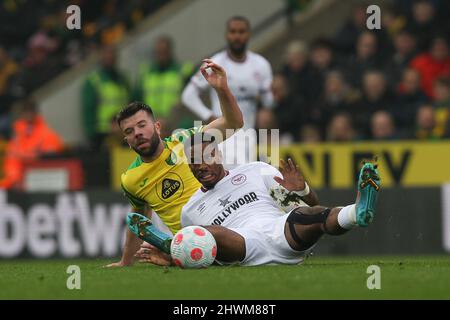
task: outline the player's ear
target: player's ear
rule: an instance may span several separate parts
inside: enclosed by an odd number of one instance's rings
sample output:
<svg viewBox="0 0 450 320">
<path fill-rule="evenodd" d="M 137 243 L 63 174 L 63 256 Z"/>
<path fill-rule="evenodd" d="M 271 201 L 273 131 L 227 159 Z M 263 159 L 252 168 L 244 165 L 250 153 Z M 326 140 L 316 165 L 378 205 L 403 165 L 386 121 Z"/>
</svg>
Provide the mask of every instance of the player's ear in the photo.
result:
<svg viewBox="0 0 450 320">
<path fill-rule="evenodd" d="M 156 131 L 158 134 L 159 136 L 161 132 L 161 124 L 159 120 L 154 122 Z"/>
<path fill-rule="evenodd" d="M 123 139 L 126 144 L 127 142 L 127 144 L 131 150 L 131 146 L 127 140 L 127 139 L 125 136 Z"/>
</svg>

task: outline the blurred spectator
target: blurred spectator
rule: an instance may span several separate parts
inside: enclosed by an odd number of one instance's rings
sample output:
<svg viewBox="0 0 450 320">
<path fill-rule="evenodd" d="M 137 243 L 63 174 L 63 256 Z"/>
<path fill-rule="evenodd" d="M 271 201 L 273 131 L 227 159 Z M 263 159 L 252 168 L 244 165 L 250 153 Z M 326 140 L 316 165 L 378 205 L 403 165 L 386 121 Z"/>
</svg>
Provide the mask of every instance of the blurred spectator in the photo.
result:
<svg viewBox="0 0 450 320">
<path fill-rule="evenodd" d="M 13 124 L 13 137 L 8 143 L 6 149 L 6 154 L 4 162 L 4 168 L 3 172 L 4 176 L 0 181 L 0 188 L 13 188 L 22 180 L 23 165 L 28 161 L 36 160 L 47 154 L 53 154 L 61 152 L 63 148 L 62 140 L 53 130 L 49 128 L 44 119 L 39 114 L 37 107 L 33 101 L 26 101 L 23 105 L 18 118 Z"/>
<path fill-rule="evenodd" d="M 405 17 L 397 13 L 395 7 L 387 5 L 383 5 L 381 9 L 382 14 L 381 15 L 381 28 L 387 31 L 387 35 L 389 39 L 393 39 L 405 26 L 407 22 Z"/>
<path fill-rule="evenodd" d="M 162 123 L 163 130 L 170 130 L 167 125 L 167 120 L 171 118 L 170 116 L 174 108 L 179 101 L 184 84 L 193 72 L 193 66 L 190 62 L 181 64 L 176 61 L 174 54 L 173 40 L 167 36 L 161 36 L 155 42 L 153 46 L 153 58 L 151 62 L 140 65 L 139 76 L 134 92 L 134 96 L 136 100 L 142 101 L 151 106 L 156 116 Z"/>
<path fill-rule="evenodd" d="M 323 39 L 318 39 L 311 44 L 310 58 L 311 68 L 314 75 L 312 80 L 317 81 L 317 94 L 321 95 L 323 92 L 323 86 L 326 74 L 328 72 L 337 66 L 336 58 L 333 52 L 333 48 L 331 43 L 327 40 Z M 318 100 L 316 96 L 314 100 Z"/>
<path fill-rule="evenodd" d="M 363 74 L 372 69 L 377 69 L 379 66 L 379 62 L 377 56 L 378 49 L 377 44 L 377 38 L 373 32 L 369 31 L 365 31 L 360 34 L 357 39 L 356 46 L 356 54 L 350 57 L 347 62 L 346 69 L 346 77 L 349 81 L 352 86 L 358 87 L 361 81 Z"/>
<path fill-rule="evenodd" d="M 111 118 L 119 112 L 127 103 L 129 99 L 129 85 L 124 75 L 120 73 L 116 66 L 116 49 L 111 46 L 103 46 L 101 53 L 101 63 L 98 69 L 90 74 L 87 78 L 82 88 L 82 114 L 85 133 L 89 141 L 90 147 L 94 150 L 99 150 L 105 137 L 111 130 Z"/>
<path fill-rule="evenodd" d="M 280 130 L 280 135 L 284 136 L 285 140 L 287 135 L 291 141 L 298 141 L 299 128 L 308 121 L 308 116 L 304 100 L 301 96 L 291 95 L 289 90 L 289 86 L 285 77 L 281 74 L 276 74 L 273 79 L 272 86 L 272 91 L 274 99 L 274 110 Z"/>
<path fill-rule="evenodd" d="M 389 112 L 383 111 L 378 111 L 373 114 L 371 120 L 371 136 L 373 140 L 393 140 L 398 138 L 398 135 L 397 135 L 393 117 Z"/>
<path fill-rule="evenodd" d="M 312 68 L 308 63 L 309 53 L 306 43 L 296 40 L 288 44 L 286 52 L 285 63 L 281 72 L 287 80 L 290 88 L 291 93 L 299 96 L 307 101 L 308 103 L 315 100 L 320 93 L 321 87 L 320 80 L 317 76 Z"/>
<path fill-rule="evenodd" d="M 332 69 L 335 65 L 335 59 L 332 46 L 330 42 L 324 39 L 318 39 L 312 43 L 311 48 L 310 58 L 313 68 L 323 74 Z"/>
<path fill-rule="evenodd" d="M 388 88 L 384 73 L 374 70 L 364 74 L 363 81 L 363 93 L 362 98 L 351 107 L 355 122 L 356 128 L 364 134 L 368 134 L 369 124 L 370 118 L 373 113 L 380 110 L 389 110 L 393 109 L 394 97 Z"/>
<path fill-rule="evenodd" d="M 394 36 L 393 42 L 394 46 L 394 51 L 392 55 L 387 59 L 385 66 L 386 74 L 388 75 L 390 84 L 393 85 L 397 84 L 400 80 L 403 71 L 409 64 L 411 60 L 416 54 L 416 40 L 414 36 L 407 30 L 402 30 Z"/>
<path fill-rule="evenodd" d="M 408 68 L 404 70 L 402 78 L 397 90 L 397 101 L 395 109 L 393 110 L 393 114 L 398 124 L 398 126 L 404 129 L 411 128 L 414 124 L 416 112 L 419 106 L 428 101 L 428 99 L 420 87 L 420 74 L 416 70 Z"/>
<path fill-rule="evenodd" d="M 350 54 L 354 52 L 355 48 L 354 46 L 358 37 L 360 33 L 367 29 L 366 26 L 366 21 L 367 17 L 366 13 L 367 5 L 358 5 L 353 8 L 351 19 L 339 30 L 334 39 L 334 42 L 338 50 L 340 50 L 342 54 Z"/>
<path fill-rule="evenodd" d="M 437 130 L 434 110 L 431 105 L 422 105 L 418 110 L 416 117 L 416 129 L 414 135 L 415 138 L 422 140 L 436 140 L 442 138 L 442 134 Z"/>
<path fill-rule="evenodd" d="M 326 74 L 324 92 L 321 96 L 315 108 L 311 112 L 310 118 L 314 123 L 318 124 L 320 128 L 326 128 L 331 118 L 338 113 L 347 112 L 349 111 L 349 107 L 359 98 L 359 93 L 347 84 L 341 72 L 337 71 L 332 71 Z M 322 134 L 325 134 L 324 129 Z"/>
<path fill-rule="evenodd" d="M 0 46 L 0 137 L 4 138 L 9 136 L 10 126 L 10 106 L 13 100 L 13 97 L 10 92 L 11 83 L 14 76 L 16 75 L 18 68 L 17 64 L 9 57 L 5 49 Z"/>
<path fill-rule="evenodd" d="M 16 63 L 8 56 L 8 54 L 4 48 L 0 46 L 0 95 L 2 95 L 6 94 L 9 88 L 11 78 L 16 74 L 18 67 Z"/>
<path fill-rule="evenodd" d="M 321 134 L 321 133 L 318 127 L 314 125 L 305 125 L 301 127 L 300 134 L 300 141 L 303 143 L 318 143 L 322 141 Z"/>
<path fill-rule="evenodd" d="M 418 47 L 420 51 L 425 51 L 429 46 L 430 42 L 430 35 L 435 34 L 440 31 L 439 21 L 436 18 L 436 12 L 434 7 L 430 0 L 416 0 L 412 6 L 412 14 L 411 18 L 408 22 L 407 28 L 411 30 L 412 33 L 416 35 L 418 42 Z"/>
<path fill-rule="evenodd" d="M 42 31 L 37 31 L 30 39 L 28 43 L 28 51 L 27 55 L 22 63 L 21 69 L 17 78 L 17 86 L 20 90 L 22 96 L 26 96 L 49 80 L 58 74 L 63 68 L 62 59 L 54 54 L 59 44 L 55 40 Z"/>
<path fill-rule="evenodd" d="M 327 134 L 327 140 L 334 142 L 347 142 L 355 140 L 356 136 L 356 132 L 353 126 L 351 116 L 346 113 L 341 113 L 333 117 L 328 127 Z"/>
<path fill-rule="evenodd" d="M 436 78 L 442 75 L 450 75 L 450 56 L 448 43 L 445 37 L 441 36 L 437 36 L 432 40 L 429 51 L 419 55 L 411 61 L 411 67 L 417 70 L 421 74 L 422 88 L 429 98 L 434 96 L 433 89 L 433 83 Z"/>
<path fill-rule="evenodd" d="M 435 95 L 434 104 L 436 125 L 436 129 L 438 134 L 442 136 L 448 137 L 450 129 L 449 125 L 450 117 L 450 76 L 437 78 L 434 84 L 434 89 Z"/>
</svg>

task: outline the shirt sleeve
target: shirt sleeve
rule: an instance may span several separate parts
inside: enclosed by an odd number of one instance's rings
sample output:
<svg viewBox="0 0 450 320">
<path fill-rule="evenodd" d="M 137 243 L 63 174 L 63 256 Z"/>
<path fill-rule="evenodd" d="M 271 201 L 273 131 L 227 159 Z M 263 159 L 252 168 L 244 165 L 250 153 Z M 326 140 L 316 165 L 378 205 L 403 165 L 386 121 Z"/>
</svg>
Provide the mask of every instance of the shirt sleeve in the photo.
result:
<svg viewBox="0 0 450 320">
<path fill-rule="evenodd" d="M 145 209 L 145 207 L 147 203 L 146 201 L 137 197 L 127 190 L 122 183 L 121 186 L 123 192 L 125 197 L 127 198 L 130 204 L 133 208 L 134 209 L 141 210 Z"/>
<path fill-rule="evenodd" d="M 169 140 L 172 141 L 177 141 L 182 143 L 188 139 L 189 138 L 196 134 L 204 131 L 205 126 L 201 126 L 197 127 L 193 127 L 188 129 L 183 129 L 179 131 L 178 131 L 169 137 Z"/>
<path fill-rule="evenodd" d="M 205 105 L 200 97 L 201 92 L 209 88 L 209 84 L 199 71 L 191 79 L 191 80 L 185 88 L 182 93 L 181 99 L 183 104 L 202 120 L 204 121 L 210 118 L 213 114 L 212 110 Z"/>
</svg>

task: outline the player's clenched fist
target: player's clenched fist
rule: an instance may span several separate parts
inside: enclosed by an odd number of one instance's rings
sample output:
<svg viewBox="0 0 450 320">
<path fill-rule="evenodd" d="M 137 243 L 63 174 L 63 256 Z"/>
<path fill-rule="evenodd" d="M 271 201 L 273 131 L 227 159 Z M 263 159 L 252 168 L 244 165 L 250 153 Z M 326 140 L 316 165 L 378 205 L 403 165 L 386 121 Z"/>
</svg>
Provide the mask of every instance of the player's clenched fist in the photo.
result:
<svg viewBox="0 0 450 320">
<path fill-rule="evenodd" d="M 204 59 L 200 70 L 203 76 L 214 89 L 219 90 L 223 90 L 228 88 L 226 73 L 224 69 L 220 66 L 215 63 L 210 59 Z M 209 68 L 212 72 L 207 72 Z"/>
</svg>

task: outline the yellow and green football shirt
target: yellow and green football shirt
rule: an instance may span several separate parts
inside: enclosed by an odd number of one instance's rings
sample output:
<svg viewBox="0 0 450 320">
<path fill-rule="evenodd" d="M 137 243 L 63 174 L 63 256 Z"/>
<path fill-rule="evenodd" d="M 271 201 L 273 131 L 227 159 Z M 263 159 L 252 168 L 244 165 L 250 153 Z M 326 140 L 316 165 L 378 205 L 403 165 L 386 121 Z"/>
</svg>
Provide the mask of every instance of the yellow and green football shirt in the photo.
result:
<svg viewBox="0 0 450 320">
<path fill-rule="evenodd" d="M 125 195 L 133 207 L 137 209 L 142 209 L 147 205 L 158 214 L 161 219 L 174 234 L 181 229 L 181 211 L 183 206 L 187 203 L 190 197 L 202 186 L 193 175 L 189 167 L 184 153 L 183 142 L 196 133 L 203 132 L 204 126 L 183 130 L 167 138 L 163 139 L 164 149 L 160 156 L 152 162 L 143 162 L 140 156 L 130 165 L 126 172 L 121 175 L 121 185 Z"/>
</svg>

